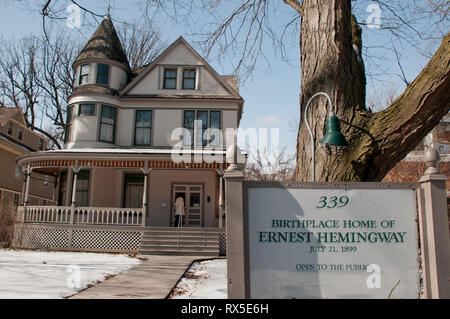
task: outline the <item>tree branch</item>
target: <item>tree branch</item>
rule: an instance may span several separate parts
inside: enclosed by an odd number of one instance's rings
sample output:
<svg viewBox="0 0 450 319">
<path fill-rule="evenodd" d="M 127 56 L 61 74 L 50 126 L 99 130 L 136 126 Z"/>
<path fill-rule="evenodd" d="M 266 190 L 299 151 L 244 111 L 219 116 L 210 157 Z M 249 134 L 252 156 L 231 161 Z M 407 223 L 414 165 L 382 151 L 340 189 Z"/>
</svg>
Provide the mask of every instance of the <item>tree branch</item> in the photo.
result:
<svg viewBox="0 0 450 319">
<path fill-rule="evenodd" d="M 439 122 L 450 109 L 450 102 L 447 95 L 450 90 L 450 32 L 444 38 L 440 47 L 426 66 L 414 81 L 408 86 L 403 94 L 390 106 L 385 110 L 374 114 L 365 125 L 368 129 L 368 133 L 361 137 L 355 144 L 352 156 L 357 157 L 353 161 L 354 168 L 358 171 L 358 175 L 366 178 L 365 180 L 374 181 L 381 180 L 396 163 L 401 160 L 414 148 L 418 141 L 422 140 Z"/>
<path fill-rule="evenodd" d="M 290 6 L 295 10 L 301 15 L 303 14 L 303 8 L 301 4 L 296 0 L 283 0 L 284 2 Z"/>
</svg>

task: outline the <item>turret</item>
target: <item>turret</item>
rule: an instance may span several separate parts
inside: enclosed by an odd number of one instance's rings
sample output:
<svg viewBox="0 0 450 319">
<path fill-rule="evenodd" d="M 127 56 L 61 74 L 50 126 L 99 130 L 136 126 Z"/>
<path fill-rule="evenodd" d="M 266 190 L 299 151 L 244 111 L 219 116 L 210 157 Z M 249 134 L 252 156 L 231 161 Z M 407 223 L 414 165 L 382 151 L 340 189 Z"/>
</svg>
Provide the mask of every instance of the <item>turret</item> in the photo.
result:
<svg viewBox="0 0 450 319">
<path fill-rule="evenodd" d="M 75 60 L 73 67 L 75 73 L 74 82 L 74 89 L 71 95 L 81 94 L 88 92 L 113 94 L 125 86 L 131 72 L 127 57 L 109 15 L 106 15 L 104 19 Z"/>
</svg>

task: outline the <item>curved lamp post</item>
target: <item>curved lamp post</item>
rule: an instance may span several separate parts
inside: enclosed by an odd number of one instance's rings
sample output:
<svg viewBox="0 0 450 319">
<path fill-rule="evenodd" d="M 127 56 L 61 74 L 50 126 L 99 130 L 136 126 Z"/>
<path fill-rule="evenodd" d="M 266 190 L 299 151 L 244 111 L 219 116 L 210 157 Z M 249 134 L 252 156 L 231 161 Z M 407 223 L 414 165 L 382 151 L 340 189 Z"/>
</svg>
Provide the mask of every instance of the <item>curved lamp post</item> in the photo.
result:
<svg viewBox="0 0 450 319">
<path fill-rule="evenodd" d="M 327 117 L 326 122 L 326 134 L 319 142 L 324 145 L 329 153 L 334 153 L 338 152 L 348 145 L 346 140 L 340 129 L 340 123 L 338 118 L 335 113 L 335 109 L 328 94 L 322 92 L 318 92 L 311 97 L 308 102 L 305 108 L 305 112 L 304 119 L 309 133 L 311 137 L 311 147 L 312 157 L 311 161 L 312 181 L 315 181 L 315 138 L 307 120 L 307 112 L 311 101 L 317 96 L 321 95 L 326 97 L 330 106 L 330 110 Z"/>
</svg>

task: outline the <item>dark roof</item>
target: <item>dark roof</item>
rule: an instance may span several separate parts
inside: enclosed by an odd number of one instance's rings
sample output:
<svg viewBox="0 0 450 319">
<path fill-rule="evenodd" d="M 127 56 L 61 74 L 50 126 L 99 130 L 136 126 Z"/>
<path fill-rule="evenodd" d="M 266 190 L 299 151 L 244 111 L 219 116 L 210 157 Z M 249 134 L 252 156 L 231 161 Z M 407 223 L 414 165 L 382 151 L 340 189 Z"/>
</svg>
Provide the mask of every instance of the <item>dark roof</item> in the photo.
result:
<svg viewBox="0 0 450 319">
<path fill-rule="evenodd" d="M 128 69 L 130 68 L 128 60 L 112 22 L 109 18 L 105 18 L 91 37 L 76 59 L 74 63 L 75 64 L 81 60 L 92 58 L 105 59 L 110 59 L 123 64 Z"/>
</svg>

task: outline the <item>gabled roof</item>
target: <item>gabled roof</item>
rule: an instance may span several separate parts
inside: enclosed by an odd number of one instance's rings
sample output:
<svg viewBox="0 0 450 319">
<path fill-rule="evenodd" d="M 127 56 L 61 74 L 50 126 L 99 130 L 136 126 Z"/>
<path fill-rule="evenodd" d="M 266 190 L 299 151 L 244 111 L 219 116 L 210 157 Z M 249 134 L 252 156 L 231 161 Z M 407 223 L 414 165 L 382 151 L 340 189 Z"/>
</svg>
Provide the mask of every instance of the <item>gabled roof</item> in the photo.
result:
<svg viewBox="0 0 450 319">
<path fill-rule="evenodd" d="M 108 59 L 116 61 L 124 65 L 128 69 L 130 69 L 129 62 L 113 24 L 110 18 L 106 17 L 98 27 L 76 59 L 74 63 L 74 66 L 83 60 L 95 58 L 96 59 Z"/>
<path fill-rule="evenodd" d="M 119 95 L 123 95 L 130 91 L 134 87 L 152 71 L 159 63 L 163 59 L 179 44 L 183 44 L 197 59 L 201 61 L 203 65 L 214 77 L 230 94 L 236 98 L 241 98 L 239 92 L 228 83 L 229 78 L 225 78 L 220 75 L 202 58 L 182 36 L 181 36 L 175 41 L 153 61 L 147 66 L 129 83 L 120 91 L 119 90 Z M 237 76 L 235 80 L 237 84 Z"/>
<path fill-rule="evenodd" d="M 22 124 L 22 125 L 26 125 L 22 110 L 20 108 L 14 107 L 10 107 L 0 106 L 0 124 L 3 125 L 12 119 Z"/>
</svg>

